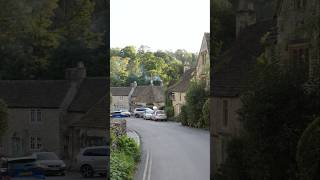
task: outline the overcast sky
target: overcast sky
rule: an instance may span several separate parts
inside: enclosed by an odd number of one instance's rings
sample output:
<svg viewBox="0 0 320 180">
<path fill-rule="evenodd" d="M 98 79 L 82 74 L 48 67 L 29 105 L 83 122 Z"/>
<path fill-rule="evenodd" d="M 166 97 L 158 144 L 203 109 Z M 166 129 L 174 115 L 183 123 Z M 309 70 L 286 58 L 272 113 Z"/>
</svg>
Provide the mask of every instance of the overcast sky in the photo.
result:
<svg viewBox="0 0 320 180">
<path fill-rule="evenodd" d="M 132 45 L 138 48 L 142 45 L 146 45 L 150 47 L 152 51 L 161 50 L 170 50 L 174 51 L 178 49 L 184 49 L 190 52 L 199 52 L 204 32 L 210 32 L 210 0 L 111 0 L 110 15 L 110 35 L 111 40 L 110 44 L 111 48 L 122 48 L 129 45 Z"/>
</svg>

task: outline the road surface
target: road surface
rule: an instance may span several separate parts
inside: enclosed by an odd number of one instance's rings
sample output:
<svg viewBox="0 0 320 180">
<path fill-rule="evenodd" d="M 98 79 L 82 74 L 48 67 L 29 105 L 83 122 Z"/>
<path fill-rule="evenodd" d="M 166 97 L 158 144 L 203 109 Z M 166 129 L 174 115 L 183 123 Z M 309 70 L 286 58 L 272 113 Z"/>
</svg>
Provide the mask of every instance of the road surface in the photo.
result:
<svg viewBox="0 0 320 180">
<path fill-rule="evenodd" d="M 170 122 L 157 122 L 135 118 L 131 118 L 127 119 L 127 128 L 133 130 L 140 134 L 142 149 L 142 158 L 136 174 L 135 180 L 209 180 L 210 172 L 210 141 L 209 131 L 181 126 L 180 123 Z"/>
</svg>

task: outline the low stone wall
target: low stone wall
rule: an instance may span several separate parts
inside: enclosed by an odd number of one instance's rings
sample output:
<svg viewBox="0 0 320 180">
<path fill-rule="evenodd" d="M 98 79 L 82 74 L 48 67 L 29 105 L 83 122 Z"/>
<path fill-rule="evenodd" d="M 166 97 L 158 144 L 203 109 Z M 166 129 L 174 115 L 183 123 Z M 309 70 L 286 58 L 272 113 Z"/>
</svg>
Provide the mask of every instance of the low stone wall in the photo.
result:
<svg viewBox="0 0 320 180">
<path fill-rule="evenodd" d="M 126 133 L 126 119 L 120 118 L 112 118 L 110 122 L 110 129 L 115 132 L 117 136 L 125 135 Z"/>
</svg>

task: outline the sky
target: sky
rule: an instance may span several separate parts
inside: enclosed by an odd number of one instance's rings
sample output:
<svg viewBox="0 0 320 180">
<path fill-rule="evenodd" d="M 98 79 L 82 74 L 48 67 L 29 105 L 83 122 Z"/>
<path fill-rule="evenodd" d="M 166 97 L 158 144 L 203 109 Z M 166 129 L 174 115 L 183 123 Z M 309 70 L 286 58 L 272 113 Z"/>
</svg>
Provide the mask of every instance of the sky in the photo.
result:
<svg viewBox="0 0 320 180">
<path fill-rule="evenodd" d="M 151 51 L 162 50 L 167 50 L 174 51 L 178 49 L 184 49 L 190 52 L 197 53 L 200 49 L 202 39 L 205 32 L 210 32 L 210 0 L 110 0 L 110 36 L 111 40 L 110 44 L 111 48 L 122 48 L 131 45 L 139 48 L 142 44 L 150 47 Z"/>
</svg>

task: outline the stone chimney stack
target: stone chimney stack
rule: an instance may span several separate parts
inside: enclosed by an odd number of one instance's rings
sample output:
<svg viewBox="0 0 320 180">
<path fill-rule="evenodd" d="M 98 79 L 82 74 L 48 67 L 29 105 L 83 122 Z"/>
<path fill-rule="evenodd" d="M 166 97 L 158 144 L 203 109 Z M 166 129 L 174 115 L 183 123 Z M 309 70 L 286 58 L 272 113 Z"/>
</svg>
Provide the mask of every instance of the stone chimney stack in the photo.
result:
<svg viewBox="0 0 320 180">
<path fill-rule="evenodd" d="M 247 27 L 256 23 L 256 13 L 254 5 L 253 0 L 239 0 L 238 8 L 236 16 L 236 37 L 238 38 L 240 32 Z"/>
<path fill-rule="evenodd" d="M 151 78 L 150 83 L 150 85 L 153 86 L 154 84 L 153 85 L 153 80 Z"/>
<path fill-rule="evenodd" d="M 65 78 L 68 80 L 78 82 L 82 81 L 85 77 L 86 79 L 86 69 L 83 63 L 84 62 L 78 62 L 77 66 L 73 68 L 70 68 L 66 69 L 65 74 Z"/>
</svg>

